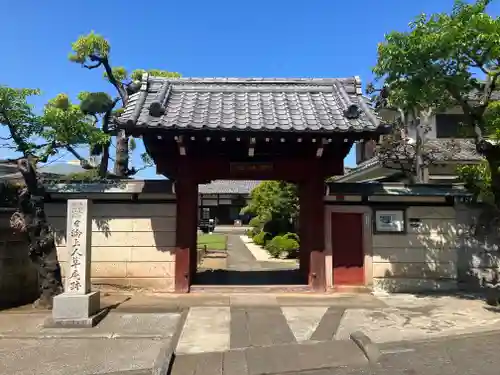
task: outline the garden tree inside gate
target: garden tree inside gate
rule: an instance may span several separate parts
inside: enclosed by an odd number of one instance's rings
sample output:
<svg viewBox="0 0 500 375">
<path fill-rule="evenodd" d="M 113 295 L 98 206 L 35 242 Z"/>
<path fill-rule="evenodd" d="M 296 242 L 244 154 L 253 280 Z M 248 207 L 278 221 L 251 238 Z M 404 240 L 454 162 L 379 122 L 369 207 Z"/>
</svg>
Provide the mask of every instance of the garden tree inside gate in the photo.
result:
<svg viewBox="0 0 500 375">
<path fill-rule="evenodd" d="M 242 210 L 242 214 L 251 214 L 253 217 L 249 223 L 252 228 L 247 233 L 254 241 L 257 244 L 265 247 L 272 256 L 281 256 L 286 254 L 288 256 L 294 256 L 299 248 L 299 238 L 297 234 L 298 229 L 296 224 L 299 214 L 299 201 L 297 187 L 296 185 L 282 181 L 263 181 L 250 192 L 250 201 Z"/>
<path fill-rule="evenodd" d="M 486 10 L 492 0 L 478 0 L 473 3 L 456 1 L 451 12 L 418 16 L 410 25 L 410 30 L 406 32 L 390 32 L 378 47 L 378 61 L 373 70 L 377 79 L 382 82 L 389 95 L 397 96 L 404 92 L 404 97 L 413 99 L 409 103 L 418 102 L 422 109 L 437 109 L 446 106 L 455 106 L 460 108 L 466 117 L 466 126 L 474 133 L 477 151 L 484 156 L 487 167 L 467 167 L 461 170 L 466 181 L 471 181 L 474 176 L 484 176 L 481 182 L 485 187 L 491 177 L 490 189 L 493 206 L 500 209 L 500 145 L 497 141 L 500 134 L 497 119 L 497 95 L 496 91 L 500 74 L 500 18 L 491 17 Z"/>
</svg>

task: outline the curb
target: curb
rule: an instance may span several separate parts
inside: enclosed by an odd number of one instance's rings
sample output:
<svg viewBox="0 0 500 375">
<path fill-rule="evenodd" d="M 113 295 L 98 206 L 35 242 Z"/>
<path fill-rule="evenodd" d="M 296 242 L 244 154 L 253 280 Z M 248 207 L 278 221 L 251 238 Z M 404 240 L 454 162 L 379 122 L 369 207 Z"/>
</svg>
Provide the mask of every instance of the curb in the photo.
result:
<svg viewBox="0 0 500 375">
<path fill-rule="evenodd" d="M 469 331 L 462 331 L 446 334 L 429 337 L 408 338 L 408 339 L 393 341 L 387 341 L 379 344 L 383 347 L 389 346 L 393 346 L 398 344 L 403 345 L 407 345 L 431 343 L 445 341 L 462 339 L 473 338 L 480 336 L 485 336 L 496 335 L 500 334 L 500 328 L 490 328 L 484 327 L 483 329 L 467 332 Z"/>
<path fill-rule="evenodd" d="M 186 321 L 189 310 L 188 308 L 181 313 L 177 327 L 176 331 L 168 343 L 161 348 L 159 353 L 153 365 L 152 372 L 153 375 L 168 375 L 171 371 L 172 366 L 175 359 L 175 351 Z"/>
<path fill-rule="evenodd" d="M 364 354 L 370 363 L 376 363 L 381 355 L 381 353 L 379 349 L 375 343 L 373 343 L 371 339 L 361 331 L 356 331 L 350 334 L 350 338 L 359 348 Z"/>
<path fill-rule="evenodd" d="M 0 334 L 0 339 L 8 340 L 12 340 L 19 339 L 17 340 L 30 339 L 40 340 L 59 339 L 80 339 L 84 340 L 91 339 L 111 339 L 115 340 L 124 339 L 140 339 L 163 340 L 171 337 L 167 336 L 150 334 L 130 334 L 108 333 L 82 334 L 70 334 L 66 333 L 54 334 L 17 334 L 13 333 L 11 334 Z"/>
</svg>

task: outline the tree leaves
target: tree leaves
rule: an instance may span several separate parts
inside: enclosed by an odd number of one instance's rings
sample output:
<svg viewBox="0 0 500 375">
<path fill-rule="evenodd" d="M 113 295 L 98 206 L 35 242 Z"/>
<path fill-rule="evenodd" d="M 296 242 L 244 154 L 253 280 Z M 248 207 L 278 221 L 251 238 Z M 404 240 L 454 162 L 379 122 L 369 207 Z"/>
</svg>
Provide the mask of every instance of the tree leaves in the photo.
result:
<svg viewBox="0 0 500 375">
<path fill-rule="evenodd" d="M 475 136 L 477 149 L 488 161 L 484 166 L 461 168 L 459 173 L 468 184 L 478 180 L 480 190 L 490 182 L 496 205 L 500 207 L 500 172 L 495 168 L 491 171 L 487 171 L 488 166 L 497 165 L 500 160 L 500 145 L 495 142 L 488 142 L 487 138 L 498 138 L 500 126 L 498 105 L 493 95 L 500 75 L 500 18 L 491 16 L 486 12 L 491 0 L 478 0 L 472 3 L 457 0 L 450 13 L 422 14 L 410 23 L 410 30 L 405 32 L 394 31 L 386 35 L 384 42 L 378 45 L 378 61 L 373 70 L 378 81 L 383 81 L 384 87 L 390 94 L 384 98 L 379 97 L 378 103 L 416 112 L 417 117 L 422 109 L 436 111 L 459 107 L 465 115 L 466 124 Z"/>
<path fill-rule="evenodd" d="M 68 150 L 81 161 L 86 161 L 77 152 L 75 147 L 87 144 L 92 145 L 106 143 L 110 137 L 95 127 L 94 118 L 81 111 L 80 106 L 71 102 L 66 94 L 59 94 L 47 102 L 41 115 L 34 114 L 32 106 L 28 104 L 28 97 L 39 94 L 39 90 L 29 89 L 17 89 L 0 86 L 0 124 L 7 127 L 11 136 L 14 149 L 21 153 L 23 157 L 33 157 L 40 161 L 46 161 L 48 157 L 57 153 L 60 148 Z"/>
<path fill-rule="evenodd" d="M 113 101 L 111 97 L 107 93 L 103 92 L 94 92 L 92 93 L 84 93 L 80 94 L 81 99 L 82 98 L 80 106 L 83 113 L 88 114 L 95 115 L 100 114 L 104 114 L 109 111 L 113 108 Z"/>
<path fill-rule="evenodd" d="M 405 99 L 430 107 L 437 108 L 449 105 L 451 100 L 454 104 L 463 107 L 465 113 L 470 115 L 470 125 L 474 126 L 478 122 L 491 98 L 491 90 L 486 89 L 480 78 L 494 80 L 498 77 L 500 56 L 500 19 L 489 16 L 486 12 L 486 7 L 492 1 L 480 0 L 473 4 L 456 1 L 451 14 L 441 13 L 428 16 L 423 13 L 410 24 L 410 32 L 392 32 L 387 35 L 384 42 L 379 44 L 377 65 L 373 69 L 377 79 L 382 80 L 396 93 L 403 95 Z M 481 90 L 481 102 L 475 103 L 469 99 L 470 93 Z"/>
<path fill-rule="evenodd" d="M 86 35 L 81 35 L 72 45 L 72 52 L 69 56 L 70 61 L 76 62 L 89 69 L 104 68 L 103 76 L 114 88 L 119 98 L 112 99 L 107 93 L 92 93 L 84 92 L 80 94 L 81 106 L 83 112 L 94 116 L 100 120 L 102 129 L 107 134 L 110 130 L 110 123 L 113 116 L 118 116 L 123 112 L 123 108 L 114 108 L 121 99 L 121 106 L 126 106 L 130 95 L 138 91 L 144 70 L 138 69 L 130 72 L 123 66 L 112 67 L 109 60 L 110 44 L 103 36 L 92 31 Z M 130 153 L 135 147 L 135 141 L 129 141 L 125 132 L 122 130 L 117 133 L 115 165 L 115 174 L 123 177 L 131 175 L 138 170 L 129 166 Z M 178 73 L 154 69 L 148 71 L 152 76 L 167 77 L 180 77 Z M 101 161 L 102 172 L 107 171 L 109 152 L 109 141 L 103 148 L 103 157 Z"/>
<path fill-rule="evenodd" d="M 139 81 L 142 79 L 142 75 L 147 72 L 150 76 L 168 78 L 180 78 L 181 76 L 179 73 L 175 72 L 171 72 L 163 70 L 154 69 L 146 70 L 141 69 L 137 69 L 132 72 L 130 76 L 131 80 L 135 81 Z"/>
<path fill-rule="evenodd" d="M 295 218 L 298 214 L 298 201 L 296 185 L 280 181 L 263 181 L 253 189 L 250 194 L 250 200 L 247 206 L 243 208 L 242 213 L 248 213 L 265 219 L 276 218 Z"/>
<path fill-rule="evenodd" d="M 94 63 L 98 61 L 98 59 L 107 59 L 110 52 L 110 45 L 104 37 L 92 31 L 89 34 L 80 36 L 72 45 L 72 52 L 69 56 L 69 60 L 83 65 L 90 61 Z"/>
<path fill-rule="evenodd" d="M 40 90 L 24 88 L 20 89 L 12 88 L 5 86 L 0 86 L 0 124 L 7 127 L 13 142 L 15 150 L 22 153 L 26 157 L 34 154 L 37 149 L 37 145 L 33 139 L 43 131 L 43 126 L 40 117 L 34 114 L 32 106 L 28 104 L 28 98 L 40 94 Z"/>
</svg>

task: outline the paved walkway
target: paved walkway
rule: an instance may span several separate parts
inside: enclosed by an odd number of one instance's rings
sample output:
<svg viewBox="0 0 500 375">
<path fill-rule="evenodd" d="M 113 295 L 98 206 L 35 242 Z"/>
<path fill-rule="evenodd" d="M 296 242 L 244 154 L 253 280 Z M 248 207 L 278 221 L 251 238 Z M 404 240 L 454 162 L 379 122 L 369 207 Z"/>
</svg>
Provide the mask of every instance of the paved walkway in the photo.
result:
<svg viewBox="0 0 500 375">
<path fill-rule="evenodd" d="M 0 374 L 66 374 L 69 366 L 74 374 L 90 374 L 151 368 L 166 344 L 177 350 L 173 375 L 205 374 L 259 374 L 310 368 L 337 367 L 343 361 L 355 365 L 366 365 L 366 360 L 347 338 L 353 331 L 362 331 L 381 345 L 400 340 L 417 340 L 462 334 L 500 330 L 500 311 L 489 309 L 483 301 L 462 296 L 454 297 L 399 295 L 387 296 L 351 295 L 230 294 L 200 295 L 137 295 L 126 301 L 121 295 L 121 302 L 97 327 L 90 329 L 48 329 L 41 327 L 47 315 L 23 309 L 0 313 Z M 112 296 L 103 296 L 104 304 L 113 304 Z M 223 367 L 225 372 L 212 372 Z"/>
<path fill-rule="evenodd" d="M 65 329 L 43 328 L 43 324 L 49 313 L 0 313 L 0 375 L 65 375 L 70 374 L 85 375 L 138 370 L 151 374 L 153 366 L 163 360 L 164 354 L 182 325 L 181 315 L 177 313 L 165 313 L 161 314 L 151 313 L 135 314 L 111 312 L 96 328 Z"/>
<path fill-rule="evenodd" d="M 258 262 L 243 242 L 238 234 L 229 234 L 227 244 L 227 256 L 224 269 L 204 270 L 198 273 L 196 277 L 196 285 L 241 285 L 251 286 L 262 285 L 298 285 L 303 284 L 303 280 L 297 268 L 297 265 L 289 262 Z"/>
<path fill-rule="evenodd" d="M 283 307 L 277 306 L 268 306 L 266 307 L 192 307 L 189 311 L 177 348 L 177 354 L 189 354 L 255 347 L 289 344 L 309 340 L 333 340 L 344 310 L 335 307 L 319 306 L 314 307 L 298 306 Z"/>
</svg>

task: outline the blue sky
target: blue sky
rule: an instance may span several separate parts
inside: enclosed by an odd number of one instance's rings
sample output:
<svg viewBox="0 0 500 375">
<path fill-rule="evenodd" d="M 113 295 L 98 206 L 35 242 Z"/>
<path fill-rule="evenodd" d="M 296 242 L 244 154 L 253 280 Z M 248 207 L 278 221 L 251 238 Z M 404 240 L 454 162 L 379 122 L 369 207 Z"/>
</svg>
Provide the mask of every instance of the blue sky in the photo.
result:
<svg viewBox="0 0 500 375">
<path fill-rule="evenodd" d="M 150 1 L 146 2 L 88 0 L 82 1 L 54 0 L 48 1 L 28 0 L 16 1 L 0 0 L 0 11 L 9 14 L 0 24 L 3 51 L 0 61 L 0 83 L 15 87 L 30 87 L 42 89 L 44 95 L 34 102 L 40 107 L 48 99 L 63 91 L 73 97 L 80 91 L 113 91 L 103 79 L 101 71 L 89 71 L 67 60 L 71 44 L 80 35 L 93 30 L 105 36 L 111 44 L 111 63 L 129 68 L 162 69 L 179 72 L 184 76 L 207 77 L 340 77 L 359 75 L 365 84 L 372 79 L 371 68 L 376 62 L 376 46 L 388 31 L 406 29 L 409 21 L 421 12 L 430 13 L 450 10 L 454 0 L 382 0 L 378 1 L 366 0 L 335 1 L 331 0 L 263 0 L 241 1 L 218 0 Z M 155 170 L 144 170 L 138 177 L 155 178 Z M 500 14 L 500 6 L 497 0 L 490 8 L 491 13 Z M 353 167 L 355 160 L 352 150 L 344 163 Z M 139 163 L 138 155 L 143 149 L 141 142 L 133 161 Z M 4 149 L 0 151 L 0 158 L 13 156 Z M 57 155 L 59 161 L 72 159 L 70 155 Z M 5 129 L 0 129 L 0 136 L 5 134 Z"/>
</svg>

